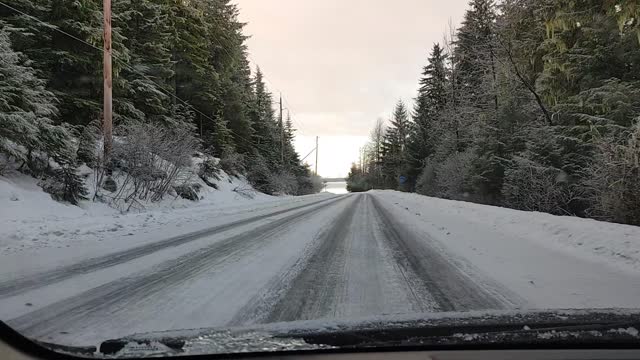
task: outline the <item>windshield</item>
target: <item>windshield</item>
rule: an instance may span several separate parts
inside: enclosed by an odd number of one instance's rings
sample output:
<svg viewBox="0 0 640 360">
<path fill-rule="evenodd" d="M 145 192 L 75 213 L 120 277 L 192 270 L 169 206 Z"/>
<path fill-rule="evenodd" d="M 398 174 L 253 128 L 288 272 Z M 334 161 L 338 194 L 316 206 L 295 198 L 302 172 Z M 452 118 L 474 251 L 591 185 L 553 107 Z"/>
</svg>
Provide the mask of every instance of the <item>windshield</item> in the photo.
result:
<svg viewBox="0 0 640 360">
<path fill-rule="evenodd" d="M 578 308 L 581 323 L 609 318 L 602 312 L 612 311 L 621 325 L 608 335 L 638 337 L 638 331 L 623 318 L 637 319 L 640 297 L 640 4 L 633 0 L 538 1 L 512 0 L 387 1 L 303 0 L 0 0 L 0 319 L 18 332 L 42 343 L 78 348 L 95 346 L 95 356 L 107 340 L 168 338 L 188 340 L 206 333 L 210 341 L 198 351 L 225 353 L 338 347 L 342 344 L 302 336 L 329 330 L 380 329 L 404 326 L 456 326 L 490 317 L 494 328 L 533 328 L 537 318 L 556 324 L 569 315 L 529 315 Z M 467 326 L 459 338 L 480 341 Z M 111 356 L 128 356 L 122 346 L 112 348 Z M 404 332 L 389 337 L 400 343 Z"/>
</svg>

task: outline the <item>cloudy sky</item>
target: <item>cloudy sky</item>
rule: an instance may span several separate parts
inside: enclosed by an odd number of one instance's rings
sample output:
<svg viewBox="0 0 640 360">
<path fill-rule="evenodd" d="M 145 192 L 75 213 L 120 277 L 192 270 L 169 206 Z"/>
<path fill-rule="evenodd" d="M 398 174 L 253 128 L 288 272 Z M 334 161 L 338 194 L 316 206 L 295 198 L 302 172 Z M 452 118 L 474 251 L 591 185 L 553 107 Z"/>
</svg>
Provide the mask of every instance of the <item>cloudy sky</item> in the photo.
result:
<svg viewBox="0 0 640 360">
<path fill-rule="evenodd" d="M 320 136 L 319 174 L 325 177 L 347 176 L 351 162 L 358 160 L 358 150 L 366 141 L 368 134 L 377 118 L 388 119 L 396 102 L 400 100 L 410 103 L 415 95 L 420 72 L 425 63 L 430 48 L 434 42 L 441 42 L 448 23 L 459 24 L 469 0 L 236 0 L 241 12 L 240 19 L 248 23 L 244 31 L 251 36 L 248 42 L 251 59 L 261 67 L 267 79 L 267 85 L 274 94 L 283 93 L 298 131 L 295 146 L 302 157 L 314 148 L 315 136 Z M 313 166 L 316 158 L 313 154 L 306 161 Z"/>
</svg>

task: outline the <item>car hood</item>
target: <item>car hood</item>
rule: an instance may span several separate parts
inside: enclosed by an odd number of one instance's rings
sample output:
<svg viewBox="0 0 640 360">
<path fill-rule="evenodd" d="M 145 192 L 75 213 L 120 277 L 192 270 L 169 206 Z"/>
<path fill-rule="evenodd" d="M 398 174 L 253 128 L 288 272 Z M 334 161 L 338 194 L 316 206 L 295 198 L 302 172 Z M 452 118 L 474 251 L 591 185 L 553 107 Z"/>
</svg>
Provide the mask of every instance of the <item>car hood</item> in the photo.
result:
<svg viewBox="0 0 640 360">
<path fill-rule="evenodd" d="M 213 328 L 167 331 L 136 334 L 117 339 L 106 340 L 99 345 L 96 354 L 114 357 L 143 357 L 147 356 L 279 352 L 302 351 L 335 351 L 371 349 L 400 350 L 413 349 L 496 349 L 532 347 L 541 348 L 595 348 L 604 347 L 637 348 L 640 343 L 640 309 L 599 309 L 595 310 L 513 311 L 499 311 L 425 314 L 402 316 L 393 315 L 362 319 L 342 320 L 313 320 L 230 328 Z"/>
</svg>

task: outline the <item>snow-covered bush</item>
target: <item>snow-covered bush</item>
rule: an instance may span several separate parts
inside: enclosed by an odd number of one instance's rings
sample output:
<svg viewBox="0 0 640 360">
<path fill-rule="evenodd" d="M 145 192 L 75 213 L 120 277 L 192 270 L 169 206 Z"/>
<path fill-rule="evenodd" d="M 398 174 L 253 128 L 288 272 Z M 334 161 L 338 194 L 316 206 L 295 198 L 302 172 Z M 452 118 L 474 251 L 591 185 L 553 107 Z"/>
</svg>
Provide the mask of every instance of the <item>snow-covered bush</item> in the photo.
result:
<svg viewBox="0 0 640 360">
<path fill-rule="evenodd" d="M 313 194 L 318 193 L 324 189 L 325 185 L 324 181 L 323 181 L 322 177 L 319 176 L 315 174 L 311 174 L 307 179 L 309 179 L 310 187 L 306 188 L 299 186 L 299 189 L 298 194 L 300 195 Z"/>
<path fill-rule="evenodd" d="M 265 159 L 259 155 L 254 155 L 247 158 L 247 179 L 255 190 L 271 195 L 296 195 L 314 193 L 316 186 L 310 176 L 306 176 L 309 173 L 303 172 L 297 175 L 292 172 L 284 170 L 279 170 L 271 169 Z"/>
<path fill-rule="evenodd" d="M 225 171 L 228 175 L 237 177 L 241 175 L 245 174 L 246 170 L 245 165 L 245 159 L 243 155 L 232 151 L 224 151 L 220 159 L 219 164 L 220 168 Z"/>
<path fill-rule="evenodd" d="M 438 195 L 445 198 L 460 200 L 466 200 L 471 191 L 473 164 L 476 156 L 471 148 L 463 152 L 456 152 L 447 157 L 442 163 L 437 166 L 436 171 L 436 177 L 438 185 Z"/>
</svg>

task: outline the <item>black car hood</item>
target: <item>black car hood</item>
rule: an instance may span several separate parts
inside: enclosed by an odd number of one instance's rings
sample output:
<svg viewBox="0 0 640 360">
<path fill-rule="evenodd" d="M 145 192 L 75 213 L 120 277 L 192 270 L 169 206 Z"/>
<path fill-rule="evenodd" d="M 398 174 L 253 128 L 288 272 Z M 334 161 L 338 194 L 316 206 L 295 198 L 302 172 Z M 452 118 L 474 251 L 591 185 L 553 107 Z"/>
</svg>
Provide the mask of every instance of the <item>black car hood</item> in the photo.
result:
<svg viewBox="0 0 640 360">
<path fill-rule="evenodd" d="M 425 348 L 432 349 L 452 349 L 471 348 L 475 349 L 536 348 L 599 348 L 603 347 L 636 348 L 640 346 L 640 309 L 599 309 L 594 310 L 506 311 L 422 314 L 407 316 L 386 316 L 356 320 L 320 320 L 289 322 L 238 328 L 223 329 L 215 328 L 169 331 L 138 334 L 101 342 L 97 355 L 132 357 L 176 355 L 282 352 L 311 350 L 316 351 Z"/>
</svg>

